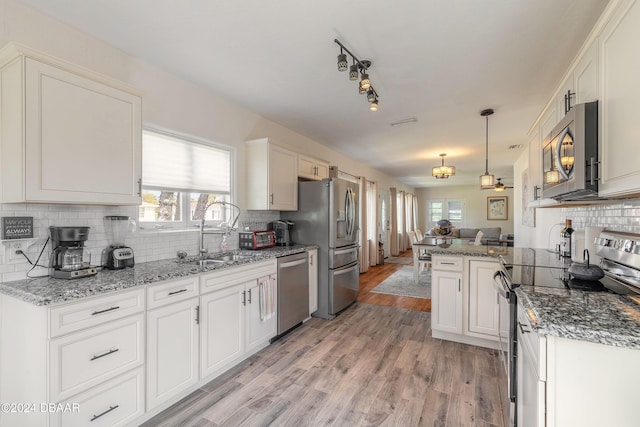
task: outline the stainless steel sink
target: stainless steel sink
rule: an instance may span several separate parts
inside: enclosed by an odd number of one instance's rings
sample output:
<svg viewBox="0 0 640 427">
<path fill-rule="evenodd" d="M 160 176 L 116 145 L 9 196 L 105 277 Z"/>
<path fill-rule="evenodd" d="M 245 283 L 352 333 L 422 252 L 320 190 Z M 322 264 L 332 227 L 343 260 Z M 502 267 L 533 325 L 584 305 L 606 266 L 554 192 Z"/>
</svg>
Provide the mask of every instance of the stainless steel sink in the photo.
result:
<svg viewBox="0 0 640 427">
<path fill-rule="evenodd" d="M 206 259 L 194 261 L 194 263 L 198 263 L 199 266 L 203 267 L 203 266 L 219 264 L 233 264 L 239 261 L 255 258 L 250 255 L 230 254 L 232 255 L 214 256 Z"/>
</svg>

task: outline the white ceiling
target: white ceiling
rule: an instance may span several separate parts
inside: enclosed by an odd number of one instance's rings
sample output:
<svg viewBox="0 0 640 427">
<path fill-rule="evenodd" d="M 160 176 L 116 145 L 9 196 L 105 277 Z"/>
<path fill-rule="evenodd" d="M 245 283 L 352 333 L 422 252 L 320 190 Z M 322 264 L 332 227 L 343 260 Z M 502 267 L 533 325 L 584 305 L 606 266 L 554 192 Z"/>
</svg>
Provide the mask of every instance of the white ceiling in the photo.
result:
<svg viewBox="0 0 640 427">
<path fill-rule="evenodd" d="M 21 0 L 55 18 L 107 42 L 124 51 L 204 87 L 263 116 L 370 165 L 411 186 L 475 185 L 485 168 L 485 119 L 479 115 L 481 110 L 492 107 L 496 113 L 489 118 L 489 170 L 510 185 L 513 181 L 513 164 L 524 148 L 508 150 L 511 144 L 528 144 L 527 133 L 609 0 L 337 0 Z M 347 72 L 339 73 L 335 61 L 340 48 L 333 42 L 336 37 L 361 59 L 371 59 L 370 78 L 380 96 L 380 111 L 370 113 L 365 97 L 358 94 L 357 82 L 349 81 Z M 447 153 L 446 164 L 457 166 L 456 176 L 444 181 L 430 177 L 431 167 L 440 165 L 439 153 Z M 389 123 L 415 116 L 419 122 L 393 128 Z"/>
</svg>

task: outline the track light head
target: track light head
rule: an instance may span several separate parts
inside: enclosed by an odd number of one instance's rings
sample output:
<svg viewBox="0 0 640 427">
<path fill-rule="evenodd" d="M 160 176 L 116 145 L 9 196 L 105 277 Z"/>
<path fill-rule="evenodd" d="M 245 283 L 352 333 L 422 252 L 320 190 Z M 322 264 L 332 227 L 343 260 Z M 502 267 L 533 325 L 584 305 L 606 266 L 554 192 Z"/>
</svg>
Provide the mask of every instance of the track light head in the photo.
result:
<svg viewBox="0 0 640 427">
<path fill-rule="evenodd" d="M 348 65 L 347 58 L 346 54 L 342 53 L 342 49 L 340 54 L 339 54 L 337 58 L 337 62 L 338 70 L 342 72 L 347 70 L 349 66 Z"/>
<path fill-rule="evenodd" d="M 360 83 L 360 88 L 365 90 L 365 91 L 369 89 L 371 86 L 368 74 L 366 73 L 362 73 L 362 77 Z"/>
<path fill-rule="evenodd" d="M 359 72 L 358 67 L 354 62 L 354 64 L 350 66 L 349 75 L 349 79 L 353 81 L 354 81 L 358 80 Z"/>
<path fill-rule="evenodd" d="M 379 104 L 379 100 L 377 98 L 372 102 L 370 104 L 370 111 L 378 111 Z"/>
<path fill-rule="evenodd" d="M 376 99 L 377 98 L 375 93 L 373 89 L 369 88 L 369 89 L 367 92 L 367 100 L 370 102 L 374 102 Z"/>
</svg>

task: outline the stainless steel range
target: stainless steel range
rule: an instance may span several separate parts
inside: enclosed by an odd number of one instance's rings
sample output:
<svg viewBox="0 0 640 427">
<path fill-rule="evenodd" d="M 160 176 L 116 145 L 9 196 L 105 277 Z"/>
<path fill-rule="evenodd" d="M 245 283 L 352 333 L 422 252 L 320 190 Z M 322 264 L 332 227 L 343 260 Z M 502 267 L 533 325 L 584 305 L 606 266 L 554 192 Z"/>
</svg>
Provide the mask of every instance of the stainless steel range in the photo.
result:
<svg viewBox="0 0 640 427">
<path fill-rule="evenodd" d="M 547 249 L 514 248 L 512 255 L 499 257 L 502 267 L 494 276 L 495 287 L 500 296 L 500 304 L 508 304 L 508 310 L 499 312 L 509 312 L 509 319 L 500 318 L 500 331 L 508 330 L 508 336 L 500 336 L 501 357 L 507 376 L 507 388 L 509 392 L 511 426 L 517 425 L 517 384 L 518 380 L 517 369 L 517 330 L 518 326 L 517 313 L 517 297 L 514 289 L 523 286 L 563 289 L 573 292 L 605 292 L 623 295 L 640 294 L 640 235 L 604 230 L 595 240 L 596 254 L 601 257 L 600 266 L 604 271 L 605 276 L 598 280 L 578 280 L 570 274 L 571 260 Z"/>
</svg>

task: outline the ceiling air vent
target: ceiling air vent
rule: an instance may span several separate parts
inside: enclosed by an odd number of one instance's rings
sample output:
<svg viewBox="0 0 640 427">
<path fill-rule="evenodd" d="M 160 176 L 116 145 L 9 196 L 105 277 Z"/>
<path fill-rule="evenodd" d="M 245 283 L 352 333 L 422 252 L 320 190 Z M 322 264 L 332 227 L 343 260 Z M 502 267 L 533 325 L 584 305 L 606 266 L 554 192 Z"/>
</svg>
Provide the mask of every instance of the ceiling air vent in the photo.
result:
<svg viewBox="0 0 640 427">
<path fill-rule="evenodd" d="M 408 124 L 417 122 L 419 120 L 415 117 L 409 117 L 411 118 L 407 118 L 393 122 L 389 123 L 392 127 L 405 125 Z"/>
</svg>

